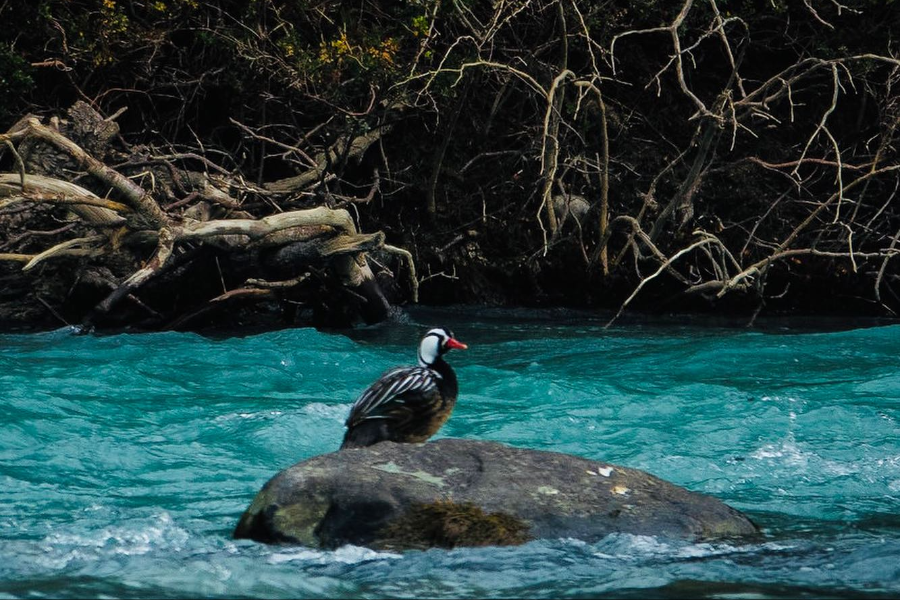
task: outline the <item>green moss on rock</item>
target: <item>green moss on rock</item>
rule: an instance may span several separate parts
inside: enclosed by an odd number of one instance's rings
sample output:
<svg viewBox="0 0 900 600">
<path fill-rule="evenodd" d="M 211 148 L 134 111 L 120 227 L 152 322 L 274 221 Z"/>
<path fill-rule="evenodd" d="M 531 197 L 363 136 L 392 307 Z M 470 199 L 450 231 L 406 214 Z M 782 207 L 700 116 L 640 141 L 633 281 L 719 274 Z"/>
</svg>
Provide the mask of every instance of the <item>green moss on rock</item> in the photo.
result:
<svg viewBox="0 0 900 600">
<path fill-rule="evenodd" d="M 441 500 L 431 503 L 414 504 L 407 513 L 392 522 L 381 530 L 377 545 L 382 549 L 403 548 L 427 548 L 432 547 L 453 548 L 459 546 L 503 546 L 520 545 L 530 540 L 529 525 L 518 517 L 498 512 L 487 513 L 473 503 L 457 503 L 447 500 Z"/>
</svg>

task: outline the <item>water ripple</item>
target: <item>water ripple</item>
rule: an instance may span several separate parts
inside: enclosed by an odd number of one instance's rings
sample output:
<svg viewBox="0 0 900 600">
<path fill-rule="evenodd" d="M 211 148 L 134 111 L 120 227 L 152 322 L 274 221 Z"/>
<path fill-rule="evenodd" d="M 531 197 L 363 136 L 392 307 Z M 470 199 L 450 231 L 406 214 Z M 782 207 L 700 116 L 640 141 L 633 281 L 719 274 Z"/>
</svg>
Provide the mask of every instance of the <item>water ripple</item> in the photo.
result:
<svg viewBox="0 0 900 600">
<path fill-rule="evenodd" d="M 484 597 L 759 597 L 900 595 L 900 486 L 898 326 L 809 333 L 774 327 L 758 332 L 668 323 L 602 329 L 602 319 L 583 313 L 508 313 L 422 310 L 383 326 L 363 328 L 345 336 L 300 329 L 216 341 L 188 333 L 81 337 L 66 329 L 39 335 L 0 335 L 0 386 L 4 389 L 0 441 L 0 598 L 41 597 Z M 350 547 L 329 551 L 231 540 L 233 525 L 260 487 L 279 470 L 301 460 L 337 449 L 351 402 L 386 368 L 415 362 L 415 339 L 433 322 L 449 325 L 471 350 L 450 355 L 460 377 L 460 399 L 453 416 L 437 437 L 466 437 L 573 454 L 641 469 L 693 490 L 714 495 L 758 520 L 768 538 L 755 544 L 703 543 L 616 534 L 592 544 L 571 540 L 539 540 L 520 547 L 417 551 L 395 554 Z"/>
</svg>

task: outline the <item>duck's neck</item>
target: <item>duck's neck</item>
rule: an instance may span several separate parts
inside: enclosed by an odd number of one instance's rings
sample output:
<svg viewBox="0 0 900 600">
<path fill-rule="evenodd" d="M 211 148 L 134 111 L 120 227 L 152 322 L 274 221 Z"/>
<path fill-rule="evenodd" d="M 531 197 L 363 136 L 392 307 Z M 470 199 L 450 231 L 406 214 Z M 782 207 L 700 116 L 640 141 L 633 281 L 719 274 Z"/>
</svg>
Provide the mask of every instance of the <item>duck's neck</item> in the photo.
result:
<svg viewBox="0 0 900 600">
<path fill-rule="evenodd" d="M 444 398 L 455 398 L 458 393 L 458 383 L 456 375 L 451 366 L 440 355 L 429 367 L 438 373 L 441 377 L 438 384 L 441 393 Z"/>
</svg>

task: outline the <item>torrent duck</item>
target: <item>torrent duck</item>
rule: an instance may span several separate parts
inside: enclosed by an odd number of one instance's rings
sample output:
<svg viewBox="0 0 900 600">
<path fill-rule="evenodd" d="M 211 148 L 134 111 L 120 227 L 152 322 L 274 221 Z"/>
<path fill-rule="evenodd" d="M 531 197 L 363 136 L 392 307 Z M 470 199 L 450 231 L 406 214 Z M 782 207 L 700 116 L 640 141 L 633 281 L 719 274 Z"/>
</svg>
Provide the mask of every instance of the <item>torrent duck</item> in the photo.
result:
<svg viewBox="0 0 900 600">
<path fill-rule="evenodd" d="M 456 374 L 442 356 L 451 349 L 467 349 L 466 345 L 458 341 L 448 329 L 436 328 L 428 331 L 421 340 L 418 351 L 418 366 L 399 367 L 389 370 L 363 392 L 352 407 L 346 423 L 347 430 L 341 448 L 366 447 L 382 441 L 412 443 L 423 442 L 436 433 L 449 417 L 457 400 L 458 388 Z"/>
</svg>

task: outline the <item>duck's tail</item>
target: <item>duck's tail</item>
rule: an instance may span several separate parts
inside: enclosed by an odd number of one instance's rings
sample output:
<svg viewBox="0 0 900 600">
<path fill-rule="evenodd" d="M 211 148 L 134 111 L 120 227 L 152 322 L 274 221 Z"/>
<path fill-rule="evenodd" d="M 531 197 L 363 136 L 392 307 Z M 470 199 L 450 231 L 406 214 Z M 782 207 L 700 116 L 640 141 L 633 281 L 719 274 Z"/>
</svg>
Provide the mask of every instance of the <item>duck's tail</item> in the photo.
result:
<svg viewBox="0 0 900 600">
<path fill-rule="evenodd" d="M 390 438 L 386 421 L 383 419 L 370 419 L 350 428 L 346 432 L 340 449 L 367 447 L 382 441 L 389 440 Z"/>
</svg>

